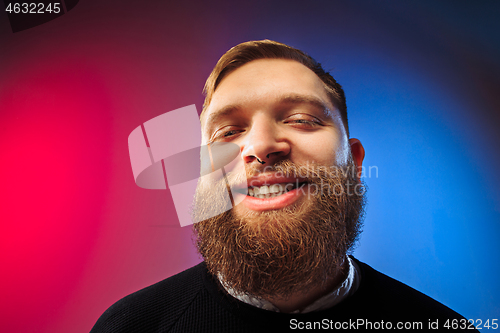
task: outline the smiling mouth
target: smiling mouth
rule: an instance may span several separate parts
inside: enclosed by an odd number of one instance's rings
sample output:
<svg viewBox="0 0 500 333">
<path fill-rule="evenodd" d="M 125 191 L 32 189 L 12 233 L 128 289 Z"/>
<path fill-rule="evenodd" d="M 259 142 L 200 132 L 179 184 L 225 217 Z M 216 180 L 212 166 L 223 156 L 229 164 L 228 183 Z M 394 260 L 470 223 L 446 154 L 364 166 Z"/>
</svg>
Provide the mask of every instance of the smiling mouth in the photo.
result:
<svg viewBox="0 0 500 333">
<path fill-rule="evenodd" d="M 278 183 L 270 185 L 266 185 L 249 187 L 247 195 L 256 198 L 264 199 L 265 198 L 271 198 L 279 196 L 291 191 L 297 188 L 303 187 L 307 182 L 303 182 L 299 183 L 298 181 L 295 183 Z"/>
</svg>

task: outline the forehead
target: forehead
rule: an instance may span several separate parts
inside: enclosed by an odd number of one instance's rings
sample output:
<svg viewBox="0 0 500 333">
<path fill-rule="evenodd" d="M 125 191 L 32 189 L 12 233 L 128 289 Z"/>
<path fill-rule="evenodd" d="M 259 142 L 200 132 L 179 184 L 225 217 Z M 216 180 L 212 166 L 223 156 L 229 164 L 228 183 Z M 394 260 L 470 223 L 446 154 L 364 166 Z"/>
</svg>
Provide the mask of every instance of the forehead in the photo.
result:
<svg viewBox="0 0 500 333">
<path fill-rule="evenodd" d="M 222 110 L 234 107 L 241 108 L 264 109 L 290 96 L 301 96 L 321 102 L 331 110 L 335 109 L 332 104 L 324 84 L 314 72 L 297 61 L 285 59 L 258 59 L 250 62 L 238 68 L 226 76 L 220 83 L 213 95 L 210 104 L 203 114 L 202 121 L 202 127 L 205 133 L 205 128 L 218 119 L 215 115 Z"/>
</svg>

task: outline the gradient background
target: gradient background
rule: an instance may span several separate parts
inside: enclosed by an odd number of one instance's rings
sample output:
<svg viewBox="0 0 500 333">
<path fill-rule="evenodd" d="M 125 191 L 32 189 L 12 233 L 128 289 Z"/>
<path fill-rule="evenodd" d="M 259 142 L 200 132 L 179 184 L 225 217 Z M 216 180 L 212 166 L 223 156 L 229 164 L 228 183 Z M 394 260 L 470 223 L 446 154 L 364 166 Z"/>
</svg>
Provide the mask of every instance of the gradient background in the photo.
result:
<svg viewBox="0 0 500 333">
<path fill-rule="evenodd" d="M 323 1 L 249 1 L 242 4 L 230 1 L 167 2 L 82 0 L 72 11 L 46 24 L 13 34 L 4 11 L 0 13 L 0 331 L 7 332 L 88 332 L 103 311 L 121 297 L 192 266 L 200 260 L 192 244 L 190 227 L 180 228 L 169 191 L 144 190 L 135 186 L 128 156 L 127 137 L 139 124 L 165 112 L 194 103 L 201 109 L 203 83 L 220 56 L 232 46 L 245 40 L 270 38 L 303 49 L 324 65 L 345 88 L 352 136 L 361 139 L 366 149 L 365 166 L 376 166 L 379 172 L 366 179 L 369 189 L 364 233 L 354 255 L 373 267 L 425 293 L 471 319 L 500 319 L 499 249 L 500 215 L 500 153 L 500 10 L 499 1 Z"/>
</svg>

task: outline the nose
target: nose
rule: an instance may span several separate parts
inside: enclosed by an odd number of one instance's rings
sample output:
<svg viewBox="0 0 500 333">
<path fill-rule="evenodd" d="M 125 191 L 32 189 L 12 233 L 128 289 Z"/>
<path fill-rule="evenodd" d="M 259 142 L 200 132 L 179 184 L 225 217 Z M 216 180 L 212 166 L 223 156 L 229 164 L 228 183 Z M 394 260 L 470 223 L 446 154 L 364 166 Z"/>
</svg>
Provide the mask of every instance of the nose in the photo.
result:
<svg viewBox="0 0 500 333">
<path fill-rule="evenodd" d="M 274 164 L 275 162 L 288 156 L 290 152 L 290 144 L 288 140 L 283 134 L 275 120 L 268 119 L 267 117 L 257 117 L 253 122 L 251 127 L 249 130 L 241 147 L 242 157 L 245 163 L 259 163 L 265 165 L 265 166 Z"/>
</svg>

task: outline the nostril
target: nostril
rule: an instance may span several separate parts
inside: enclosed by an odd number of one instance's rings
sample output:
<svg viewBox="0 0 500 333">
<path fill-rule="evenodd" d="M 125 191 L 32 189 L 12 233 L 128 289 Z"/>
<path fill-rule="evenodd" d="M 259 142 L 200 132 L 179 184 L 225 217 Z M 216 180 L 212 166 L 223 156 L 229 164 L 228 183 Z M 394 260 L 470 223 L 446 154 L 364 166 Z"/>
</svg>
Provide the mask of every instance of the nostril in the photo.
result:
<svg viewBox="0 0 500 333">
<path fill-rule="evenodd" d="M 257 157 L 256 156 L 257 161 L 261 164 L 265 164 L 266 162 L 262 160 L 261 160 Z"/>
</svg>

